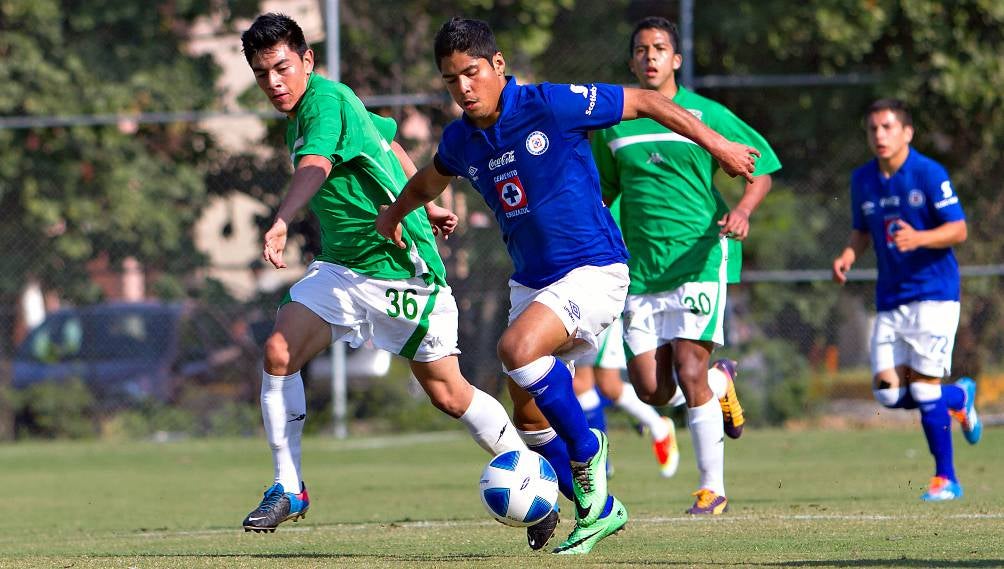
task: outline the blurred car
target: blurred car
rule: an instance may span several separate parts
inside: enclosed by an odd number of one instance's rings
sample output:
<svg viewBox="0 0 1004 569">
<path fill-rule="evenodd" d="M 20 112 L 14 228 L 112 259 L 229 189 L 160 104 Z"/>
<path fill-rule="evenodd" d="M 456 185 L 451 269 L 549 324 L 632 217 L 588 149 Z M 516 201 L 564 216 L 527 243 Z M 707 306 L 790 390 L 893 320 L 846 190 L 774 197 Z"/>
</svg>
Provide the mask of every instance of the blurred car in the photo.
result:
<svg viewBox="0 0 1004 569">
<path fill-rule="evenodd" d="M 26 337 L 15 354 L 13 387 L 22 389 L 41 382 L 56 382 L 80 378 L 102 403 L 115 404 L 123 402 L 149 400 L 170 402 L 176 399 L 185 385 L 230 383 L 235 391 L 257 386 L 257 376 L 247 376 L 249 363 L 254 366 L 257 360 L 248 354 L 248 347 L 233 336 L 225 323 L 197 304 L 148 302 L 144 303 L 107 303 L 84 307 L 63 309 L 52 313 Z"/>
</svg>

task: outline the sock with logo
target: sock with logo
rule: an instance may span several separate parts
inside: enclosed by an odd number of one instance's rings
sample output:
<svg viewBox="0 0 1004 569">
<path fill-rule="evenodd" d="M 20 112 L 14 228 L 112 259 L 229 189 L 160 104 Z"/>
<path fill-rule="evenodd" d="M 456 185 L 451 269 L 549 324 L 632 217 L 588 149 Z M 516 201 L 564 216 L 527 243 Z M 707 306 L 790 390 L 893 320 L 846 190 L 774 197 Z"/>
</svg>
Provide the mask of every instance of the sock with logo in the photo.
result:
<svg viewBox="0 0 1004 569">
<path fill-rule="evenodd" d="M 264 372 L 261 391 L 261 406 L 264 425 L 273 458 L 274 470 L 274 482 L 281 483 L 286 492 L 300 493 L 301 483 L 301 438 L 306 416 L 305 391 L 300 371 L 288 376 L 277 376 Z"/>
<path fill-rule="evenodd" d="M 910 384 L 909 390 L 919 406 L 921 417 L 921 422 L 930 451 L 935 461 L 935 475 L 955 481 L 956 477 L 954 466 L 951 426 L 951 420 L 946 403 L 942 395 L 942 385 L 920 382 L 914 382 Z"/>
<path fill-rule="evenodd" d="M 572 375 L 567 367 L 553 356 L 545 356 L 508 373 L 516 383 L 528 391 L 551 426 L 565 443 L 571 460 L 578 462 L 588 462 L 599 450 L 599 442 L 596 437 L 590 430 L 583 412 L 575 395 L 572 384 Z"/>
<path fill-rule="evenodd" d="M 556 473 L 560 492 L 568 499 L 574 503 L 575 499 L 572 484 L 572 476 L 567 448 L 562 440 L 552 428 L 538 431 L 520 431 L 519 435 L 529 448 L 544 457 L 552 466 Z"/>
<path fill-rule="evenodd" d="M 477 444 L 494 456 L 510 450 L 519 450 L 527 448 L 516 429 L 512 424 L 504 407 L 494 398 L 475 387 L 472 400 L 467 409 L 458 419 L 466 427 Z"/>
</svg>

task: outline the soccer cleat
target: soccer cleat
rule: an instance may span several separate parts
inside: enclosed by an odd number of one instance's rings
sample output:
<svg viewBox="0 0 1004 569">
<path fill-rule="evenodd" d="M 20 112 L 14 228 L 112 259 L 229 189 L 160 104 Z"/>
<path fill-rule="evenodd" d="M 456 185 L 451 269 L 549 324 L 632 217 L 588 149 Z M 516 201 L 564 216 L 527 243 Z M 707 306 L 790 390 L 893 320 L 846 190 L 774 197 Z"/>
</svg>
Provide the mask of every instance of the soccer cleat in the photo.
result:
<svg viewBox="0 0 1004 569">
<path fill-rule="evenodd" d="M 710 489 L 702 488 L 692 494 L 697 497 L 693 506 L 684 513 L 695 515 L 719 515 L 729 510 L 727 498 L 723 495 L 719 495 Z"/>
<path fill-rule="evenodd" d="M 662 439 L 657 441 L 653 441 L 653 450 L 660 468 L 661 477 L 668 478 L 673 477 L 678 468 L 680 455 L 674 424 L 672 420 L 667 417 L 661 417 L 662 420 L 666 422 L 669 427 L 669 432 L 667 436 Z"/>
<path fill-rule="evenodd" d="M 556 506 L 543 520 L 532 526 L 527 527 L 527 538 L 529 547 L 533 550 L 538 550 L 544 547 L 554 534 L 560 520 L 557 508 Z"/>
<path fill-rule="evenodd" d="M 956 381 L 955 385 L 962 389 L 966 395 L 964 408 L 959 410 L 950 410 L 949 412 L 954 418 L 960 422 L 963 434 L 968 443 L 972 445 L 976 444 L 981 438 L 983 425 L 975 409 L 976 393 L 976 382 L 972 379 L 968 377 L 963 377 Z"/>
<path fill-rule="evenodd" d="M 601 540 L 622 530 L 627 522 L 628 518 L 627 510 L 616 497 L 612 497 L 613 503 L 610 513 L 589 525 L 577 524 L 565 541 L 552 551 L 557 554 L 587 554 Z"/>
<path fill-rule="evenodd" d="M 727 379 L 725 396 L 719 399 L 723 415 L 724 427 L 726 435 L 733 439 L 738 439 L 742 434 L 745 421 L 742 407 L 738 399 L 734 381 L 737 376 L 736 362 L 728 359 L 719 359 L 713 363 L 712 367 L 717 369 L 724 373 Z"/>
<path fill-rule="evenodd" d="M 928 489 L 920 498 L 925 501 L 944 501 L 960 499 L 963 495 L 963 489 L 959 483 L 940 476 L 935 476 L 931 478 Z"/>
<path fill-rule="evenodd" d="M 596 521 L 599 517 L 606 504 L 607 490 L 606 468 L 608 449 L 608 443 L 606 435 L 597 429 L 589 429 L 599 440 L 599 451 L 586 463 L 571 461 L 573 489 L 577 523 L 587 526 Z"/>
<path fill-rule="evenodd" d="M 243 527 L 245 531 L 266 532 L 274 532 L 278 525 L 288 520 L 296 521 L 300 518 L 304 517 L 309 507 L 309 497 L 305 485 L 301 482 L 301 493 L 285 492 L 282 484 L 276 483 L 266 491 L 260 504 L 243 520 Z"/>
</svg>

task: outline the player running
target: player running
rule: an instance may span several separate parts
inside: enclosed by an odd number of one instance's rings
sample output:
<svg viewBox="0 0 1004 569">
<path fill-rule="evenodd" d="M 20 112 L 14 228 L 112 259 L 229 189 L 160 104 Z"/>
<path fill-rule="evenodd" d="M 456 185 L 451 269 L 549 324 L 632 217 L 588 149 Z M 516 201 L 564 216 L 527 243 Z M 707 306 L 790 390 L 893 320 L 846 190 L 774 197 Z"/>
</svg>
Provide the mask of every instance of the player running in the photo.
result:
<svg viewBox="0 0 1004 569">
<path fill-rule="evenodd" d="M 586 553 L 603 538 L 621 529 L 628 519 L 624 506 L 607 492 L 606 468 L 607 442 L 604 434 L 589 429 L 573 392 L 571 374 L 562 359 L 572 360 L 582 349 L 595 349 L 596 337 L 621 312 L 628 284 L 626 256 L 621 235 L 601 200 L 597 176 L 588 145 L 587 132 L 641 116 L 651 117 L 684 133 L 712 151 L 729 174 L 749 176 L 754 169 L 756 149 L 728 141 L 664 97 L 648 91 L 601 84 L 565 85 L 520 85 L 506 74 L 505 62 L 489 26 L 482 21 L 454 18 L 442 26 L 435 38 L 435 58 L 449 93 L 465 113 L 446 127 L 433 163 L 418 170 L 393 204 L 377 218 L 377 231 L 402 247 L 410 246 L 399 224 L 411 212 L 437 197 L 454 176 L 468 178 L 495 214 L 515 270 L 510 283 L 510 324 L 498 342 L 498 354 L 508 375 L 516 412 L 515 420 L 530 447 L 546 456 L 559 473 L 559 484 L 567 497 L 571 492 L 576 511 L 576 527 L 555 553 Z M 531 544 L 546 542 L 547 537 L 530 535 Z"/>
<path fill-rule="evenodd" d="M 629 66 L 643 88 L 673 101 L 709 127 L 732 139 L 760 148 L 762 154 L 738 204 L 730 211 L 712 182 L 718 163 L 687 132 L 645 118 L 624 122 L 596 133 L 591 141 L 605 200 L 621 199 L 621 225 L 628 250 L 631 283 L 624 313 L 629 375 L 641 399 L 653 405 L 667 405 L 679 385 L 688 405 L 688 419 L 701 481 L 690 514 L 722 514 L 728 507 L 724 483 L 724 435 L 739 438 L 745 421 L 734 387 L 735 363 L 720 359 L 709 369 L 711 351 L 724 343 L 723 324 L 727 283 L 738 281 L 741 259 L 741 242 L 749 232 L 749 219 L 771 187 L 771 174 L 781 165 L 764 138 L 721 105 L 676 85 L 675 72 L 682 65 L 676 26 L 664 18 L 652 17 L 639 21 L 631 36 Z"/>
<path fill-rule="evenodd" d="M 923 430 L 935 462 L 935 473 L 921 498 L 927 502 L 960 499 L 964 493 L 955 473 L 951 432 L 951 414 L 959 420 L 968 443 L 977 444 L 983 429 L 975 409 L 976 383 L 968 377 L 942 386 L 942 378 L 950 373 L 952 351 L 960 315 L 960 274 L 952 247 L 967 239 L 967 227 L 964 212 L 944 167 L 910 147 L 914 132 L 911 115 L 901 100 L 883 99 L 870 105 L 866 117 L 868 142 L 876 158 L 853 171 L 851 183 L 852 229 L 847 246 L 833 262 L 833 280 L 843 285 L 847 279 L 847 272 L 872 241 L 877 260 L 876 317 L 871 340 L 871 365 L 874 376 L 873 393 L 879 403 L 888 408 L 919 409 Z"/>
<path fill-rule="evenodd" d="M 525 447 L 499 401 L 470 385 L 460 373 L 457 358 L 457 310 L 429 223 L 447 235 L 457 224 L 454 213 L 431 204 L 402 220 L 406 249 L 399 249 L 377 234 L 373 226 L 379 206 L 390 203 L 407 180 L 402 166 L 413 171 L 414 166 L 392 138 L 397 126 L 390 120 L 370 115 L 350 88 L 313 73 L 314 58 L 299 26 L 285 15 L 270 13 L 259 16 L 242 36 L 243 51 L 259 86 L 275 108 L 289 117 L 285 140 L 295 169 L 291 184 L 264 239 L 263 257 L 276 268 L 287 267 L 283 259 L 289 220 L 306 204 L 319 217 L 323 249 L 301 280 L 292 286 L 278 311 L 275 326 L 265 344 L 261 400 L 263 419 L 274 462 L 274 484 L 265 492 L 263 500 L 242 522 L 246 531 L 274 531 L 281 522 L 302 518 L 311 504 L 301 474 L 301 437 L 307 413 L 301 371 L 304 364 L 336 339 L 357 347 L 370 338 L 375 346 L 411 359 L 411 370 L 436 407 L 463 423 L 477 443 L 492 454 Z"/>
</svg>

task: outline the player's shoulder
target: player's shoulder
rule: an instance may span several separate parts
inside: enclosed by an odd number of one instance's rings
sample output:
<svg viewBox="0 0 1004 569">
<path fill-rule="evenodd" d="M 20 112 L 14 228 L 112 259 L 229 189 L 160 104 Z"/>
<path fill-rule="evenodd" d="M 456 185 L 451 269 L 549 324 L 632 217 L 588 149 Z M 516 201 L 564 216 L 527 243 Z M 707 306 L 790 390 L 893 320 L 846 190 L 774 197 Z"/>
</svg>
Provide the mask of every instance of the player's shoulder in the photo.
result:
<svg viewBox="0 0 1004 569">
<path fill-rule="evenodd" d="M 920 174 L 928 176 L 943 177 L 947 175 L 947 170 L 940 162 L 918 151 L 911 146 L 907 164 L 910 169 Z"/>
<path fill-rule="evenodd" d="M 352 89 L 348 86 L 342 83 L 334 81 L 322 76 L 314 74 L 311 79 L 303 100 L 301 104 L 306 105 L 323 106 L 333 104 L 346 104 L 363 107 L 361 101 Z"/>
<path fill-rule="evenodd" d="M 684 88 L 680 86 L 677 96 L 673 99 L 678 105 L 686 109 L 705 122 L 709 122 L 709 119 L 713 119 L 724 116 L 733 117 L 734 113 L 723 104 L 717 101 Z"/>
<path fill-rule="evenodd" d="M 868 180 L 876 178 L 878 171 L 878 160 L 873 158 L 873 159 L 859 166 L 852 171 L 851 179 L 852 187 L 858 187 Z"/>
</svg>

